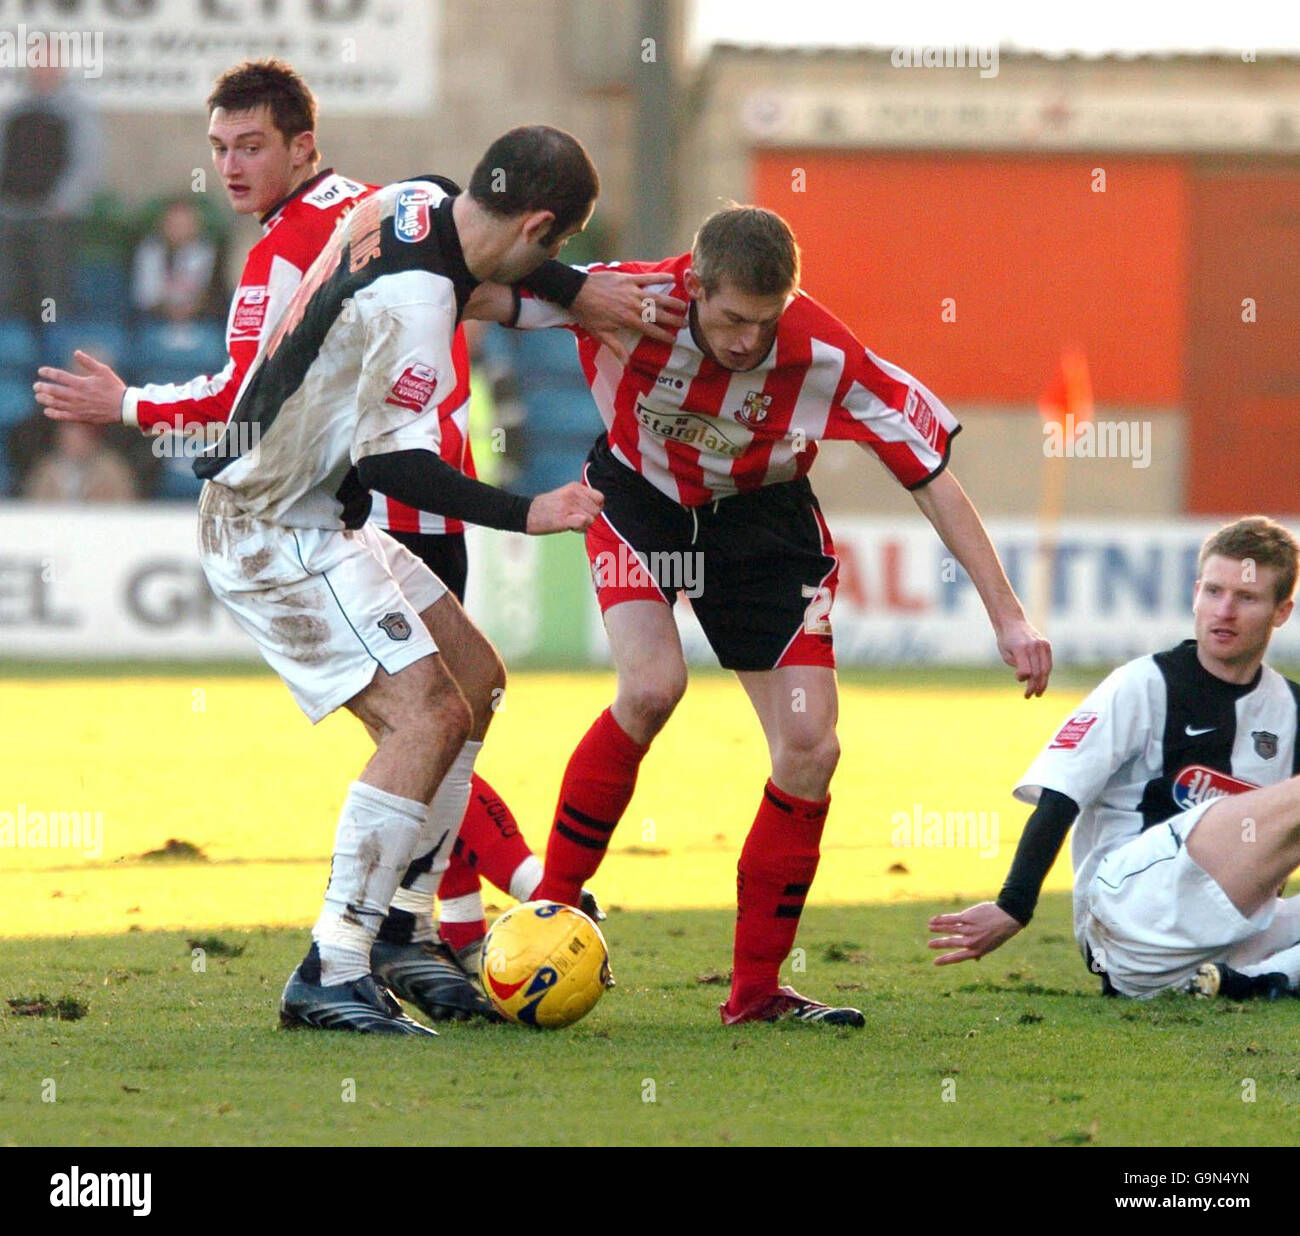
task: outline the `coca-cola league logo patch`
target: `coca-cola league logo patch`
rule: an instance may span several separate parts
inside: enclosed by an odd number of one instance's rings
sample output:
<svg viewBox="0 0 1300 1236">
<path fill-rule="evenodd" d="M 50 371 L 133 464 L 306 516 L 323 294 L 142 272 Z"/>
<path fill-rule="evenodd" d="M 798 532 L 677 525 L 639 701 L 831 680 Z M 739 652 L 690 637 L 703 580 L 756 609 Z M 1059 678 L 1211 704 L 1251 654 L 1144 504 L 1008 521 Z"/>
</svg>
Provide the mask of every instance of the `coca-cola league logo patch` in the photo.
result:
<svg viewBox="0 0 1300 1236">
<path fill-rule="evenodd" d="M 436 392 L 438 377 L 437 369 L 428 365 L 416 363 L 407 367 L 397 379 L 385 400 L 387 404 L 403 407 L 418 413 L 424 410 Z"/>
<path fill-rule="evenodd" d="M 427 190 L 420 188 L 409 188 L 401 191 L 396 199 L 394 217 L 394 231 L 398 240 L 408 243 L 418 243 L 429 235 L 431 228 L 430 208 L 432 197 Z"/>
</svg>

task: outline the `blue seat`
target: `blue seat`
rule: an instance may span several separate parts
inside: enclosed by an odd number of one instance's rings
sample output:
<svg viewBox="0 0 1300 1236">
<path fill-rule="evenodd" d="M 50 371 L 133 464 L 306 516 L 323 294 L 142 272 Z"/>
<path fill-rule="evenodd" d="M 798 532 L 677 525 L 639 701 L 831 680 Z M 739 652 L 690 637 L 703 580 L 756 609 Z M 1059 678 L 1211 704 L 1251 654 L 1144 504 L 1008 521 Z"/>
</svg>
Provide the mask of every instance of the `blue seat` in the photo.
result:
<svg viewBox="0 0 1300 1236">
<path fill-rule="evenodd" d="M 140 328 L 135 361 L 140 377 L 147 381 L 170 381 L 185 380 L 198 374 L 219 372 L 227 360 L 223 326 L 218 322 L 202 321 L 187 323 L 150 322 Z"/>
<path fill-rule="evenodd" d="M 0 430 L 24 420 L 38 409 L 32 390 L 30 378 L 25 380 L 20 377 L 0 377 Z"/>
<path fill-rule="evenodd" d="M 38 362 L 38 355 L 35 337 L 29 325 L 19 320 L 2 320 L 0 324 L 0 369 L 30 372 L 35 369 Z"/>
<path fill-rule="evenodd" d="M 203 483 L 192 471 L 193 458 L 164 458 L 162 468 L 159 474 L 157 490 L 154 496 L 161 499 L 196 500 Z"/>
<path fill-rule="evenodd" d="M 43 328 L 38 345 L 41 362 L 69 369 L 73 366 L 73 352 L 79 349 L 86 351 L 120 372 L 131 367 L 131 349 L 128 331 L 122 323 L 105 318 L 87 317 L 56 321 Z"/>
<path fill-rule="evenodd" d="M 87 318 L 125 322 L 131 310 L 129 282 L 126 271 L 120 264 L 111 262 L 85 262 L 77 267 L 74 277 L 74 299 L 77 316 Z"/>
<path fill-rule="evenodd" d="M 587 386 L 583 383 L 535 387 L 523 386 L 521 391 L 526 417 L 524 428 L 530 441 L 559 434 L 569 434 L 587 438 L 589 445 L 601 431 L 602 422 Z"/>
</svg>

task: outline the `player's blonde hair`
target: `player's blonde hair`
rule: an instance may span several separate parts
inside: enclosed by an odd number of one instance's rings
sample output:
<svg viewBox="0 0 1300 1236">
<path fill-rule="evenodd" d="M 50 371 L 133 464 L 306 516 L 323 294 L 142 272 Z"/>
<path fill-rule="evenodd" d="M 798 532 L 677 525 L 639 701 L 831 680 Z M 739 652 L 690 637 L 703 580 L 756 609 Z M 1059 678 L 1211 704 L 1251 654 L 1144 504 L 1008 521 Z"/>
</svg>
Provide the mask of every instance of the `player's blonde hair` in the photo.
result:
<svg viewBox="0 0 1300 1236">
<path fill-rule="evenodd" d="M 1240 519 L 1221 528 L 1205 540 L 1198 557 L 1198 579 L 1203 572 L 1205 561 L 1214 554 L 1236 561 L 1249 561 L 1258 566 L 1269 566 L 1276 569 L 1275 602 L 1279 605 L 1292 597 L 1296 587 L 1300 548 L 1295 537 L 1282 525 L 1264 516 L 1253 516 Z"/>
<path fill-rule="evenodd" d="M 708 218 L 697 232 L 692 245 L 691 267 L 703 285 L 705 295 L 711 295 L 725 282 L 746 294 L 758 296 L 788 295 L 798 288 L 801 262 L 800 250 L 789 224 L 775 212 L 754 206 L 731 203 Z"/>
</svg>

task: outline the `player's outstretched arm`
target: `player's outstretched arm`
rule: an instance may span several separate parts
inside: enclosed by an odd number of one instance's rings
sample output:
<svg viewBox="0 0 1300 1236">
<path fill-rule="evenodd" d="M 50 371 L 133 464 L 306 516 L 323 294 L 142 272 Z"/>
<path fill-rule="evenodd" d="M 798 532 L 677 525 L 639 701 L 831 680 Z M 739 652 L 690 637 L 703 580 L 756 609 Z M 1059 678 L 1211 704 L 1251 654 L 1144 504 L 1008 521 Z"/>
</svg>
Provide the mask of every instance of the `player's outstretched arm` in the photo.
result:
<svg viewBox="0 0 1300 1236">
<path fill-rule="evenodd" d="M 73 373 L 59 368 L 46 366 L 38 369 L 39 380 L 33 384 L 36 402 L 43 407 L 45 416 L 55 421 L 73 421 L 91 424 L 119 424 L 122 418 L 122 406 L 126 385 L 110 366 L 102 363 L 82 350 L 74 351 L 74 360 L 85 373 Z"/>
<path fill-rule="evenodd" d="M 367 488 L 380 492 L 418 509 L 496 529 L 542 535 L 565 531 L 585 531 L 599 514 L 604 496 L 588 486 L 574 482 L 530 499 L 467 477 L 429 450 L 417 448 L 365 456 L 357 462 L 359 480 Z"/>
<path fill-rule="evenodd" d="M 971 578 L 983 602 L 995 634 L 1000 655 L 1005 663 L 1015 668 L 1017 681 L 1026 683 L 1025 698 L 1044 694 L 1052 667 L 1051 644 L 1029 622 L 992 545 L 980 517 L 951 470 L 946 469 L 926 485 L 912 492 L 916 503 Z"/>
<path fill-rule="evenodd" d="M 953 949 L 935 960 L 938 965 L 977 959 L 1000 946 L 1030 923 L 1044 882 L 1079 811 L 1079 805 L 1069 795 L 1041 786 L 1038 801 L 1021 834 L 1013 864 L 996 902 L 982 902 L 958 913 L 936 915 L 929 920 L 930 931 L 943 934 L 929 942 L 930 949 Z"/>
</svg>

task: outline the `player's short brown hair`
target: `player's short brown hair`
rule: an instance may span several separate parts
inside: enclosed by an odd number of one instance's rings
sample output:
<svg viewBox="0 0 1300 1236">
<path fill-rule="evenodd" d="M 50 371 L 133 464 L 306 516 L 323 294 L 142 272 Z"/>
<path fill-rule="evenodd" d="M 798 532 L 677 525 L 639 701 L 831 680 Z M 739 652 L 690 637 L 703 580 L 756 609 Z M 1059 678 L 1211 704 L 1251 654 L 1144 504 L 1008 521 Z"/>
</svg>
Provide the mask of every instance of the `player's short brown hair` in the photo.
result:
<svg viewBox="0 0 1300 1236">
<path fill-rule="evenodd" d="M 489 147 L 472 173 L 467 191 L 474 202 L 493 215 L 503 218 L 539 211 L 551 211 L 556 218 L 541 244 L 547 245 L 585 219 L 600 190 L 599 174 L 582 144 L 572 133 L 547 125 L 518 126 L 497 138 Z"/>
<path fill-rule="evenodd" d="M 1206 560 L 1213 554 L 1237 561 L 1248 561 L 1256 565 L 1276 568 L 1275 601 L 1279 605 L 1292 597 L 1296 587 L 1300 548 L 1295 537 L 1283 526 L 1267 517 L 1253 516 L 1240 519 L 1219 529 L 1203 542 L 1198 559 L 1198 578 L 1202 573 Z"/>
<path fill-rule="evenodd" d="M 317 121 L 317 104 L 310 88 L 288 62 L 274 58 L 245 60 L 225 70 L 216 80 L 207 101 L 209 117 L 216 107 L 235 112 L 250 111 L 264 105 L 268 107 L 273 125 L 287 143 L 303 132 L 315 132 Z M 320 151 L 314 149 L 311 162 L 316 163 L 320 157 Z"/>
<path fill-rule="evenodd" d="M 692 246 L 692 269 L 703 285 L 706 295 L 712 295 L 724 281 L 745 294 L 759 296 L 788 295 L 798 288 L 801 262 L 799 246 L 789 225 L 779 214 L 763 208 L 732 203 L 711 215 L 697 231 Z"/>
</svg>

